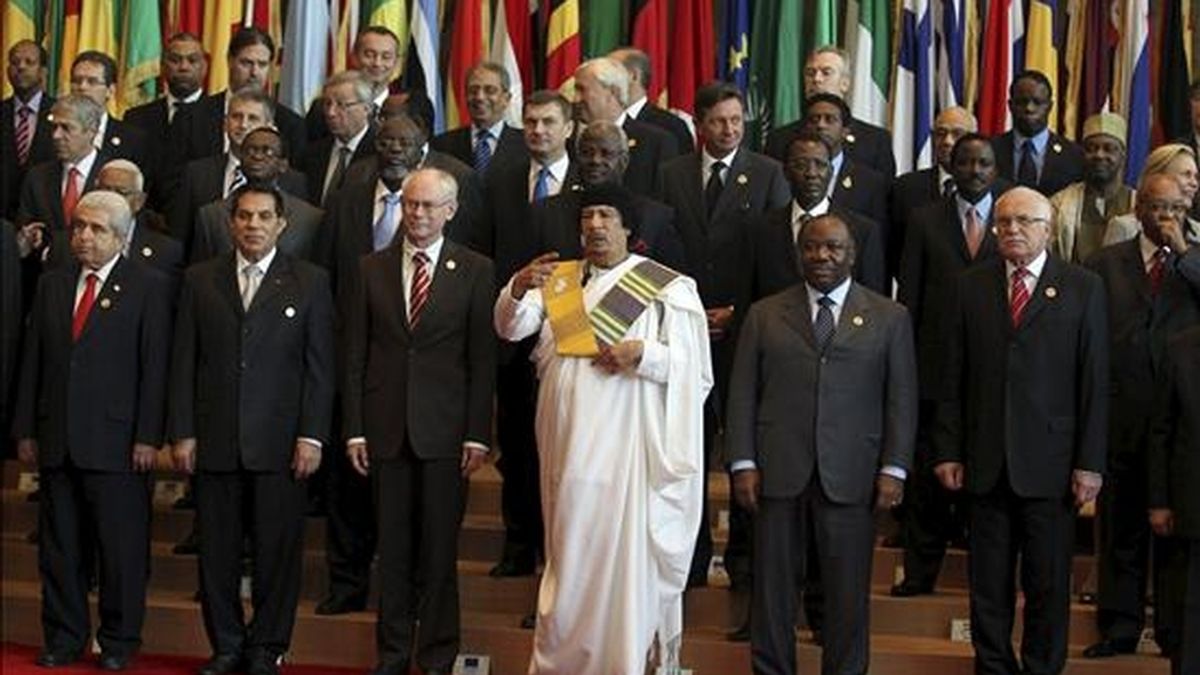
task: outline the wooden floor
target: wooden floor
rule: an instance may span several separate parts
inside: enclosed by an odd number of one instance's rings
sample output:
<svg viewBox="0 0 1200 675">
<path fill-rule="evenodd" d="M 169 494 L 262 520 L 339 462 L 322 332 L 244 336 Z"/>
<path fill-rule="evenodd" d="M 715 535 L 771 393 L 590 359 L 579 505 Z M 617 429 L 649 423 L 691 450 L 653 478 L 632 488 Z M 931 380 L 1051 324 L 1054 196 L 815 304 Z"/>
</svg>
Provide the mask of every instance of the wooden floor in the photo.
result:
<svg viewBox="0 0 1200 675">
<path fill-rule="evenodd" d="M 499 517 L 500 478 L 490 465 L 473 478 L 466 520 L 460 538 L 460 593 L 463 617 L 463 652 L 490 655 L 493 675 L 522 675 L 528 662 L 532 633 L 519 627 L 520 618 L 534 607 L 536 578 L 492 579 L 486 573 L 501 551 L 503 532 Z M 874 587 L 871 602 L 872 649 L 871 672 L 875 675 L 971 674 L 971 645 L 950 640 L 952 623 L 968 617 L 965 555 L 957 550 L 949 552 L 937 595 L 906 599 L 895 599 L 886 594 L 900 564 L 900 551 L 877 547 L 874 560 Z M 152 569 L 143 649 L 157 653 L 207 656 L 208 650 L 198 604 L 192 600 L 196 585 L 195 557 L 172 555 L 171 546 L 189 531 L 193 512 L 174 510 L 166 503 L 156 504 L 152 536 Z M 0 560 L 3 583 L 0 604 L 0 640 L 36 645 L 41 642 L 36 547 L 26 542 L 26 534 L 35 527 L 37 506 L 18 489 L 22 467 L 10 461 L 3 468 L 3 489 L 0 495 Z M 317 617 L 312 610 L 323 593 L 326 576 L 323 552 L 324 521 L 310 518 L 307 534 L 302 599 L 289 658 L 292 662 L 369 668 L 374 662 L 374 613 L 367 612 L 335 617 Z M 749 672 L 748 646 L 726 641 L 723 635 L 733 622 L 734 607 L 722 573 L 716 571 L 708 588 L 690 591 L 685 599 L 684 664 L 697 675 L 724 675 Z M 1146 645 L 1146 654 L 1099 661 L 1081 659 L 1078 652 L 1097 639 L 1093 607 L 1075 604 L 1071 609 L 1070 639 L 1072 655 L 1066 672 L 1071 675 L 1167 675 L 1169 666 Z M 802 630 L 797 635 L 802 672 L 817 672 L 821 652 Z M 710 491 L 715 513 L 727 508 L 727 487 L 724 476 L 713 475 Z M 1092 573 L 1092 557 L 1080 555 L 1074 561 L 1074 584 L 1078 587 Z M 713 532 L 719 543 L 725 539 L 720 526 Z"/>
</svg>

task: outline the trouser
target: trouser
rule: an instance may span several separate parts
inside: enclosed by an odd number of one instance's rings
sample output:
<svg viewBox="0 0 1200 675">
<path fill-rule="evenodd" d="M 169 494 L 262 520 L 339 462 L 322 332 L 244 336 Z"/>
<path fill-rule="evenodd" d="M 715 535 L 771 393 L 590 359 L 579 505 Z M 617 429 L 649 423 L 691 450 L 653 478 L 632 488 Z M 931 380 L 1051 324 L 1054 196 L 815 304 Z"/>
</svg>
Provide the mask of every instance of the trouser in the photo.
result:
<svg viewBox="0 0 1200 675">
<path fill-rule="evenodd" d="M 935 461 L 929 441 L 929 435 L 933 422 L 933 401 L 922 401 L 920 407 L 920 428 L 914 461 L 915 471 L 911 472 L 901 521 L 904 543 L 904 577 L 906 581 L 929 589 L 935 585 L 945 554 L 948 541 L 962 538 L 965 527 L 965 502 L 958 494 L 946 491 L 934 473 Z"/>
<path fill-rule="evenodd" d="M 369 591 L 371 567 L 376 551 L 376 522 L 370 480 L 354 470 L 343 448 L 336 448 L 331 452 L 325 453 L 328 457 L 328 473 L 326 477 L 326 556 L 329 578 L 329 597 L 365 602 Z"/>
<path fill-rule="evenodd" d="M 530 350 L 523 341 L 517 348 L 510 361 L 499 366 L 497 377 L 497 438 L 500 450 L 497 467 L 502 477 L 501 507 L 505 530 L 504 559 L 532 566 L 543 549 L 544 531 L 541 514 L 538 453 L 534 427 L 537 393 L 537 383 L 533 365 L 528 359 Z"/>
</svg>

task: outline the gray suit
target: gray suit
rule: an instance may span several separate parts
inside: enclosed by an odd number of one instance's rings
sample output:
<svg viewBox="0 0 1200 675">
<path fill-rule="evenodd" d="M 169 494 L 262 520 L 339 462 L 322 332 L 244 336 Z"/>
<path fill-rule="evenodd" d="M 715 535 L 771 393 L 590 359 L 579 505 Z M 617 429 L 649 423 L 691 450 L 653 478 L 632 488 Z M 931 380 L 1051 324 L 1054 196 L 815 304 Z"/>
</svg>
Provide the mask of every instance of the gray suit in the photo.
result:
<svg viewBox="0 0 1200 675">
<path fill-rule="evenodd" d="M 822 673 L 864 673 L 867 667 L 869 590 L 874 530 L 872 512 L 875 479 L 883 465 L 910 471 L 917 420 L 917 376 L 911 326 L 906 309 L 852 281 L 829 345 L 821 352 L 816 344 L 807 287 L 801 283 L 753 304 L 742 327 L 732 373 L 727 415 L 727 442 L 730 462 L 753 461 L 761 474 L 761 495 L 755 519 L 754 584 L 751 615 L 752 657 L 755 673 L 795 673 L 795 594 L 777 590 L 792 588 L 810 536 L 815 541 L 825 588 L 826 618 Z M 813 533 L 803 531 L 812 522 Z"/>
<path fill-rule="evenodd" d="M 285 217 L 288 223 L 278 240 L 279 249 L 293 257 L 319 264 L 324 258 L 317 249 L 321 239 L 319 235 L 324 212 L 300 198 L 283 192 Z M 211 202 L 200 209 L 196 216 L 190 262 L 194 264 L 231 251 L 234 247 L 229 230 L 230 204 L 224 199 Z"/>
</svg>

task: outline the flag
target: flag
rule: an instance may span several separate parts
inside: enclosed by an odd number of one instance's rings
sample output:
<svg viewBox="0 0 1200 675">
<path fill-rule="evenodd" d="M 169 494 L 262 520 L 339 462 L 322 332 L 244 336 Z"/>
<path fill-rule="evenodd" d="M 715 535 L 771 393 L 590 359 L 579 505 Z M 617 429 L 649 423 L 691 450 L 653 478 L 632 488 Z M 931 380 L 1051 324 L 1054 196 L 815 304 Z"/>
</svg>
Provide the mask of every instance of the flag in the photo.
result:
<svg viewBox="0 0 1200 675">
<path fill-rule="evenodd" d="M 799 41 L 793 39 L 800 31 L 800 4 L 789 0 L 782 0 L 780 5 L 775 39 L 778 44 L 773 65 L 773 85 L 772 118 L 775 125 L 782 126 L 798 119 L 801 115 L 803 98 L 801 64 L 802 55 Z"/>
<path fill-rule="evenodd" d="M 1065 90 L 1056 96 L 1062 103 L 1062 120 L 1061 133 L 1069 139 L 1075 140 L 1079 137 L 1081 124 L 1079 112 L 1082 83 L 1089 76 L 1083 67 L 1084 61 L 1084 46 L 1087 41 L 1087 0 L 1068 0 L 1066 10 L 1068 19 L 1066 43 L 1063 59 L 1063 70 L 1066 80 Z"/>
<path fill-rule="evenodd" d="M 1081 85 L 1083 91 L 1080 101 L 1080 127 L 1086 118 L 1099 112 L 1112 109 L 1113 69 L 1116 50 L 1121 35 L 1113 16 L 1112 0 L 1088 0 L 1086 34 L 1092 38 L 1085 40 L 1083 74 Z"/>
<path fill-rule="evenodd" d="M 423 88 L 433 108 L 434 116 L 431 134 L 437 134 L 445 129 L 445 113 L 438 60 L 440 28 L 438 0 L 415 0 L 413 7 L 410 53 L 405 72 L 405 87 L 410 90 Z"/>
<path fill-rule="evenodd" d="M 892 115 L 893 142 L 897 168 L 900 174 L 931 166 L 933 157 L 931 136 L 934 112 L 933 69 L 934 65 L 933 20 L 929 0 L 904 0 L 900 17 L 900 31 Z"/>
<path fill-rule="evenodd" d="M 1008 87 L 1015 74 L 1022 70 L 1024 50 L 1024 24 L 1022 14 L 1021 0 L 991 0 L 988 9 L 981 73 L 982 85 L 979 98 L 978 113 L 979 132 L 988 135 L 997 135 L 1006 131 L 1010 123 L 1010 114 L 1007 107 Z"/>
<path fill-rule="evenodd" d="M 227 52 L 229 42 L 233 34 L 243 23 L 243 6 L 241 2 L 205 3 L 204 23 L 202 37 L 203 46 L 209 60 L 207 75 L 207 91 L 213 93 L 226 89 L 228 85 L 228 63 Z"/>
<path fill-rule="evenodd" d="M 937 78 L 936 101 L 940 109 L 956 106 L 966 106 L 966 59 L 967 17 L 969 0 L 938 0 L 934 6 L 935 13 L 936 49 L 937 62 L 936 66 Z"/>
<path fill-rule="evenodd" d="M 1113 110 L 1128 121 L 1127 140 L 1126 183 L 1136 184 L 1149 149 L 1151 138 L 1149 44 L 1149 0 L 1129 0 L 1115 4 L 1113 15 L 1120 37 L 1114 62 L 1113 91 Z"/>
<path fill-rule="evenodd" d="M 333 0 L 330 5 L 330 46 L 328 66 L 328 72 L 333 73 L 342 71 L 351 67 L 354 42 L 359 31 L 362 12 L 359 0 Z"/>
<path fill-rule="evenodd" d="M 3 10 L 3 39 L 2 43 L 3 53 L 7 56 L 11 48 L 18 42 L 25 40 L 38 42 L 37 25 L 42 15 L 39 0 L 6 0 Z M 3 97 L 9 97 L 13 93 L 11 85 L 6 77 L 3 83 Z"/>
<path fill-rule="evenodd" d="M 1192 135 L 1188 86 L 1184 84 L 1189 82 L 1189 74 L 1187 56 L 1184 44 L 1184 23 L 1181 4 L 1177 2 L 1163 3 L 1159 47 L 1153 51 L 1159 55 L 1160 63 L 1155 72 L 1156 77 L 1152 82 L 1152 90 L 1158 93 L 1155 109 L 1158 113 L 1156 125 L 1160 132 L 1152 139 L 1157 143 Z"/>
<path fill-rule="evenodd" d="M 130 2 L 127 6 L 121 44 L 120 64 L 122 73 L 118 80 L 118 107 L 121 111 L 151 101 L 156 97 L 161 55 L 161 30 L 158 6 L 154 3 L 140 2 Z"/>
<path fill-rule="evenodd" d="M 547 88 L 557 89 L 569 98 L 573 98 L 574 72 L 581 62 L 580 23 L 579 0 L 548 0 L 549 20 L 547 24 L 546 41 L 546 63 L 545 80 Z"/>
<path fill-rule="evenodd" d="M 115 0 L 88 0 L 81 4 L 79 19 L 79 32 L 78 51 L 93 50 L 112 55 L 119 54 L 117 43 L 121 26 Z"/>
<path fill-rule="evenodd" d="M 471 67 L 487 57 L 490 21 L 488 0 L 459 0 L 455 8 L 445 91 L 445 112 L 446 128 L 453 129 L 470 124 L 469 108 L 466 96 L 467 75 Z"/>
<path fill-rule="evenodd" d="M 582 23 L 584 31 L 583 42 L 583 52 L 586 58 L 592 58 L 604 55 L 624 44 L 626 39 L 622 20 L 623 0 L 591 0 L 582 7 L 585 13 Z"/>
<path fill-rule="evenodd" d="M 70 91 L 70 68 L 73 55 L 79 52 L 79 26 L 82 0 L 50 0 L 45 7 L 45 29 L 43 44 L 50 57 L 47 88 L 51 95 L 62 96 Z"/>
<path fill-rule="evenodd" d="M 856 20 L 853 26 L 847 25 L 847 35 L 853 34 L 854 47 L 850 51 L 851 55 L 852 89 L 850 93 L 850 106 L 855 117 L 876 125 L 885 124 L 887 116 L 887 104 L 891 73 L 891 48 L 890 3 L 886 0 L 862 0 L 854 3 Z"/>
<path fill-rule="evenodd" d="M 711 0 L 676 0 L 672 32 L 674 38 L 671 45 L 671 67 L 668 82 L 669 102 L 671 108 L 689 115 L 694 111 L 695 90 L 714 79 L 715 57 L 713 49 L 715 41 Z"/>
<path fill-rule="evenodd" d="M 796 36 L 800 34 L 799 5 L 793 0 L 763 0 L 754 6 L 750 48 L 750 72 L 747 96 L 753 127 L 747 134 L 751 139 L 752 147 L 759 147 L 770 129 L 783 126 L 799 118 L 801 111 L 801 100 L 800 46 Z"/>
<path fill-rule="evenodd" d="M 749 73 L 748 60 L 750 56 L 750 15 L 749 0 L 726 0 L 725 11 L 725 29 L 721 46 L 718 51 L 718 76 L 735 84 L 745 92 L 749 84 Z"/>
<path fill-rule="evenodd" d="M 178 32 L 189 32 L 199 37 L 203 32 L 204 18 L 204 0 L 168 0 L 165 12 L 164 38 Z"/>
<path fill-rule="evenodd" d="M 834 0 L 816 0 L 813 10 L 814 16 L 812 31 L 812 39 L 811 48 L 817 48 L 829 45 L 837 45 L 837 27 L 838 7 Z"/>
<path fill-rule="evenodd" d="M 330 31 L 329 5 L 323 2 L 289 2 L 285 31 L 284 46 L 287 53 L 283 60 L 278 97 L 279 103 L 293 110 L 306 111 L 312 100 L 319 94 L 325 78 Z"/>
<path fill-rule="evenodd" d="M 406 4 L 406 0 L 361 0 L 360 6 L 361 12 L 360 27 L 375 26 L 381 26 L 389 29 L 398 37 L 397 54 L 398 60 L 397 65 L 402 73 L 409 39 L 409 24 Z"/>
<path fill-rule="evenodd" d="M 668 36 L 669 24 L 672 19 L 668 12 L 669 6 L 667 0 L 634 0 L 632 8 L 633 28 L 631 41 L 634 47 L 643 50 L 650 58 L 652 75 L 647 87 L 647 96 L 650 103 L 665 104 L 668 68 Z M 699 36 L 687 35 L 688 39 L 699 39 Z M 675 30 L 681 32 L 681 26 L 676 23 Z"/>
<path fill-rule="evenodd" d="M 964 64 L 964 77 L 962 105 L 969 110 L 974 110 L 978 98 L 980 74 L 980 56 L 979 52 L 981 24 L 977 3 L 973 1 L 965 2 L 964 11 L 965 19 L 963 28 L 964 36 L 963 40 Z"/>
<path fill-rule="evenodd" d="M 510 91 L 510 104 L 507 111 L 506 118 L 510 125 L 518 127 L 522 126 L 523 102 L 524 93 L 531 90 L 533 79 L 532 46 L 530 41 L 529 0 L 497 0 L 491 47 L 491 60 L 503 65 L 510 75 L 512 85 Z M 509 18 L 510 12 L 514 18 L 510 23 Z"/>
<path fill-rule="evenodd" d="M 1062 96 L 1058 84 L 1059 55 L 1055 39 L 1055 17 L 1057 9 L 1057 0 L 1031 0 L 1029 4 L 1029 12 L 1025 51 L 1025 69 L 1040 71 L 1049 81 L 1054 98 L 1048 116 L 1048 125 L 1052 132 L 1058 130 L 1058 115 L 1060 108 L 1057 99 Z"/>
</svg>

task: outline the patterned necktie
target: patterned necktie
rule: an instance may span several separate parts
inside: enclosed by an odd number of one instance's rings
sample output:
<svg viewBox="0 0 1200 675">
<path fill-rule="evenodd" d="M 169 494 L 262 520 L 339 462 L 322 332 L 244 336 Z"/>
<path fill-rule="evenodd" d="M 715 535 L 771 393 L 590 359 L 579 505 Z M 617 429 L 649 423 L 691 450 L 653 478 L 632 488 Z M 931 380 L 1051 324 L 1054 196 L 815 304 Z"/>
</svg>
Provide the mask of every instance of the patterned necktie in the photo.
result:
<svg viewBox="0 0 1200 675">
<path fill-rule="evenodd" d="M 1010 298 L 1010 312 L 1013 328 L 1018 326 L 1024 310 L 1030 299 L 1030 292 L 1025 280 L 1030 274 L 1024 267 L 1017 267 L 1012 273 L 1011 277 Z"/>
<path fill-rule="evenodd" d="M 948 178 L 943 181 L 942 186 L 942 196 L 950 196 L 954 195 L 956 191 L 956 187 L 953 178 Z"/>
<path fill-rule="evenodd" d="M 397 227 L 397 213 L 400 197 L 399 193 L 389 192 L 383 196 L 384 207 L 383 213 L 373 226 L 373 251 L 379 251 L 390 245 L 395 235 Z"/>
<path fill-rule="evenodd" d="M 727 166 L 721 161 L 716 161 L 711 166 L 710 175 L 705 187 L 705 202 L 708 214 L 711 215 L 714 210 L 721 193 L 724 184 L 721 174 Z"/>
<path fill-rule="evenodd" d="M 1167 252 L 1162 249 L 1158 249 L 1153 256 L 1150 267 L 1147 272 L 1148 277 L 1152 294 L 1157 295 L 1161 289 L 1166 270 L 1166 260 Z"/>
<path fill-rule="evenodd" d="M 1032 140 L 1028 139 L 1023 142 L 1017 178 L 1019 184 L 1029 187 L 1035 188 L 1038 181 L 1037 168 L 1034 160 L 1035 148 Z"/>
<path fill-rule="evenodd" d="M 225 195 L 227 197 L 246 184 L 247 180 L 240 166 L 235 168 Z"/>
<path fill-rule="evenodd" d="M 825 294 L 817 300 L 819 307 L 813 325 L 815 339 L 819 351 L 824 353 L 835 332 L 835 324 L 831 307 L 835 302 Z"/>
<path fill-rule="evenodd" d="M 27 163 L 31 146 L 33 132 L 32 117 L 32 112 L 30 108 L 26 106 L 21 106 L 18 110 L 18 120 L 15 139 L 18 164 L 23 166 Z"/>
<path fill-rule="evenodd" d="M 262 276 L 262 271 L 256 263 L 243 268 L 242 273 L 243 277 L 242 300 L 244 310 L 248 310 L 251 305 L 260 285 Z"/>
<path fill-rule="evenodd" d="M 966 241 L 971 258 L 973 259 L 977 257 L 984 235 L 984 230 L 977 213 L 975 207 L 968 207 L 966 212 L 965 235 Z"/>
<path fill-rule="evenodd" d="M 84 291 L 76 307 L 72 322 L 72 335 L 73 341 L 78 341 L 89 315 L 95 300 L 96 288 L 98 277 L 94 272 L 86 275 L 86 283 Z"/>
<path fill-rule="evenodd" d="M 430 285 L 430 278 L 428 269 L 429 257 L 422 251 L 417 251 L 412 255 L 413 272 L 410 290 L 409 325 L 414 328 L 418 323 L 423 309 L 427 301 Z"/>
<path fill-rule="evenodd" d="M 548 168 L 544 166 L 538 171 L 533 192 L 533 203 L 537 203 L 549 197 L 549 184 L 550 172 Z"/>
<path fill-rule="evenodd" d="M 75 167 L 71 167 L 68 172 L 67 182 L 63 192 L 61 204 L 65 223 L 70 223 L 75 208 L 80 198 L 80 191 L 79 179 L 82 173 Z"/>
<path fill-rule="evenodd" d="M 490 146 L 490 142 L 492 135 L 489 130 L 485 129 L 479 131 L 476 137 L 473 153 L 473 164 L 477 173 L 482 174 L 488 169 L 492 155 L 492 150 Z"/>
</svg>

